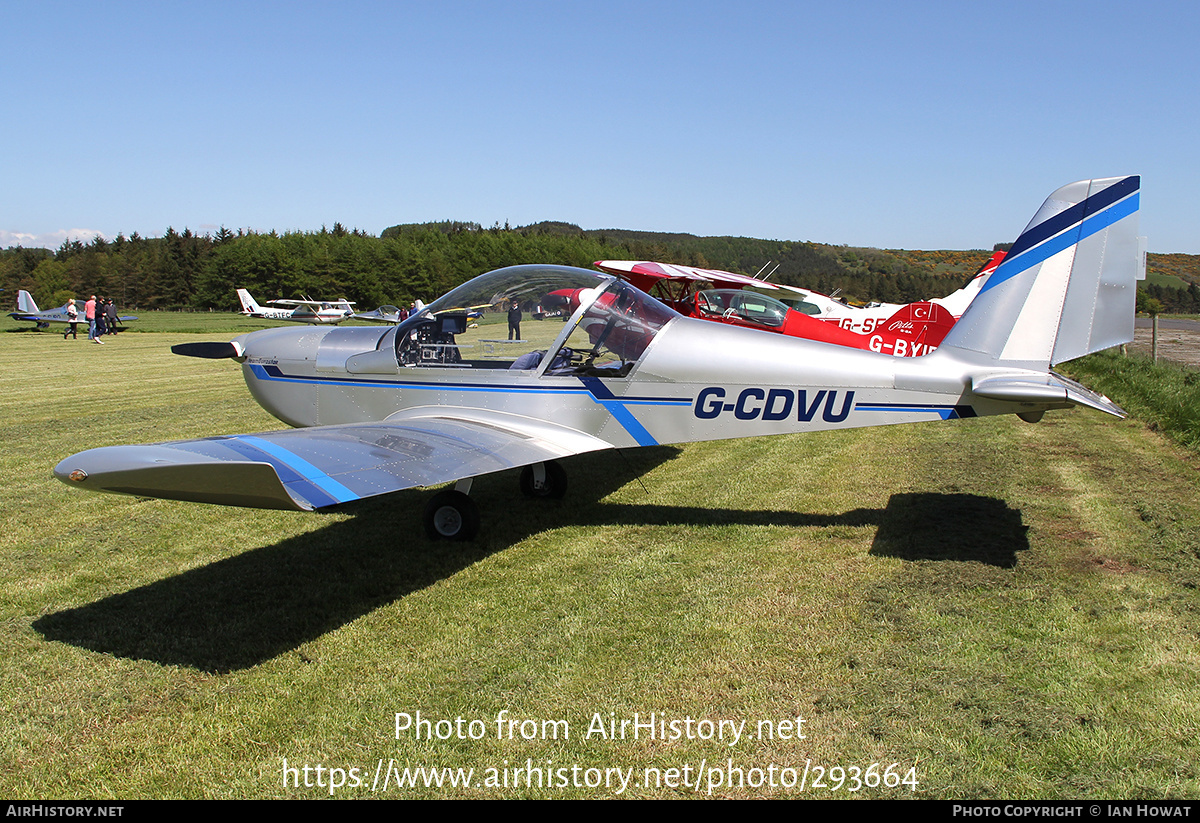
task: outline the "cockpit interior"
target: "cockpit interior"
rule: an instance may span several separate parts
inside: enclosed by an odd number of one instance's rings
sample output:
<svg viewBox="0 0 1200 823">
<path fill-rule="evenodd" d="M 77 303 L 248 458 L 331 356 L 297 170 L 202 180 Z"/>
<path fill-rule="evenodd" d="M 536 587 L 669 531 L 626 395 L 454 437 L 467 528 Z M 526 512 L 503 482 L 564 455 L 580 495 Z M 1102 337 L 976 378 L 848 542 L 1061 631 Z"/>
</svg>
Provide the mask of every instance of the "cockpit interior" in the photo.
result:
<svg viewBox="0 0 1200 823">
<path fill-rule="evenodd" d="M 580 269 L 545 265 L 507 267 L 478 277 L 453 290 L 395 328 L 392 342 L 400 368 L 510 369 L 553 375 L 582 375 L 623 377 L 629 374 L 659 332 L 678 313 L 621 280 Z M 512 340 L 510 310 L 519 309 L 518 335 Z"/>
</svg>

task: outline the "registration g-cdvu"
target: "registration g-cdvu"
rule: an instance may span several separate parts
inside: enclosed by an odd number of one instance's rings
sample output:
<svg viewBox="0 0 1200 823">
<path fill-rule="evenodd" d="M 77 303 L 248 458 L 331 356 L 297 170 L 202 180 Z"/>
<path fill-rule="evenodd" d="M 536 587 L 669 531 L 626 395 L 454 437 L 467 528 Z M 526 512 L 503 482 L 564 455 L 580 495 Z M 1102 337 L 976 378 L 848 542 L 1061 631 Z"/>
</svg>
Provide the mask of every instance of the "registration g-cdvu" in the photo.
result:
<svg viewBox="0 0 1200 823">
<path fill-rule="evenodd" d="M 703 388 L 697 396 L 694 412 L 697 417 L 704 419 L 714 419 L 726 412 L 732 412 L 736 419 L 746 421 L 760 419 L 767 421 L 780 421 L 790 418 L 795 407 L 796 420 L 807 422 L 813 421 L 824 403 L 821 418 L 824 422 L 834 424 L 843 422 L 848 417 L 854 401 L 854 391 L 843 392 L 840 411 L 834 411 L 839 397 L 839 390 L 814 390 L 811 404 L 808 399 L 810 393 L 807 389 L 765 388 L 751 387 L 741 390 L 734 402 L 725 402 L 726 390 L 722 387 L 716 386 Z"/>
<path fill-rule="evenodd" d="M 562 496 L 567 475 L 556 459 L 590 451 L 1013 413 L 1034 422 L 1046 411 L 1080 405 L 1122 416 L 1116 404 L 1051 371 L 1052 365 L 1132 340 L 1136 280 L 1144 269 L 1137 228 L 1139 177 L 1119 177 L 1070 183 L 1050 196 L 935 353 L 909 359 L 684 317 L 626 283 L 588 271 L 554 266 L 520 266 L 487 273 L 457 288 L 393 328 L 283 328 L 253 332 L 226 343 L 183 345 L 178 353 L 240 362 L 250 391 L 262 406 L 296 430 L 91 450 L 64 459 L 54 471 L 64 482 L 87 489 L 232 505 L 308 510 L 404 489 L 456 482 L 456 488 L 435 494 L 426 509 L 425 527 L 432 536 L 467 540 L 479 529 L 479 512 L 468 495 L 472 477 L 522 466 L 521 489 L 530 496 Z M 469 320 L 477 312 L 507 311 L 514 302 L 531 312 L 566 318 L 552 343 L 535 351 L 518 351 L 506 341 L 486 341 Z"/>
</svg>

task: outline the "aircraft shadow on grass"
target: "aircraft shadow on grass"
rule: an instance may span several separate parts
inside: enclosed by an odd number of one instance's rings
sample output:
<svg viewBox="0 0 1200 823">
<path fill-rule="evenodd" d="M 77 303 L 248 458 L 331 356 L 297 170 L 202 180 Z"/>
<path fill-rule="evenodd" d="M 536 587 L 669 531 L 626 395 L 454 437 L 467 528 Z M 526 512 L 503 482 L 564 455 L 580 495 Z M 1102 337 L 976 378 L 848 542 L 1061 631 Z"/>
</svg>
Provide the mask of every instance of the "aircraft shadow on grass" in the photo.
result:
<svg viewBox="0 0 1200 823">
<path fill-rule="evenodd" d="M 621 461 L 609 455 L 582 455 L 571 460 L 573 477 L 588 477 L 587 488 L 569 490 L 566 500 L 503 504 L 516 477 L 479 485 L 481 499 L 494 494 L 493 521 L 483 538 L 471 543 L 430 542 L 415 528 L 427 495 L 415 490 L 340 506 L 352 518 L 82 606 L 43 616 L 32 624 L 45 638 L 112 655 L 217 673 L 252 667 L 303 645 L 378 608 L 429 586 L 533 534 L 553 528 L 628 524 L 706 526 L 723 524 L 804 528 L 878 526 L 870 554 L 910 560 L 960 560 L 1011 568 L 1028 544 L 1020 513 L 998 499 L 966 494 L 895 494 L 884 509 L 861 508 L 834 515 L 776 511 L 602 502 L 602 498 L 680 452 L 675 447 L 637 449 Z"/>
</svg>

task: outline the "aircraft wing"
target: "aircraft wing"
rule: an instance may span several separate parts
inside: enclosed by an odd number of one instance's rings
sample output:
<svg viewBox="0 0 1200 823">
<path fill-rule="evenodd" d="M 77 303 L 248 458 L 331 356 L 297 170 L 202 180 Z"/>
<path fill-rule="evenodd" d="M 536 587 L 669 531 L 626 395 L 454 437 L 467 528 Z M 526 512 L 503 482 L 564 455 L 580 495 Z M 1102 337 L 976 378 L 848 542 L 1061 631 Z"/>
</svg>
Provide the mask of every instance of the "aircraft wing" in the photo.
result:
<svg viewBox="0 0 1200 823">
<path fill-rule="evenodd" d="M 740 288 L 748 286 L 773 290 L 780 287 L 776 284 L 745 275 L 719 270 L 713 270 L 681 265 L 660 263 L 649 261 L 598 261 L 593 264 L 601 270 L 625 278 L 644 291 L 648 291 L 638 283 L 652 285 L 654 281 L 662 279 L 680 281 L 711 282 L 716 288 Z"/>
<path fill-rule="evenodd" d="M 246 507 L 309 510 L 409 488 L 433 485 L 610 447 L 607 442 L 566 427 L 514 415 L 470 409 L 427 409 L 422 413 L 378 423 L 307 428 L 144 445 L 95 448 L 66 458 L 54 470 L 62 481 L 94 490 Z"/>
<path fill-rule="evenodd" d="M 266 301 L 269 305 L 318 307 L 326 305 L 337 307 L 346 306 L 353 306 L 356 302 L 343 300 L 322 300 L 300 299 L 275 299 Z"/>
<path fill-rule="evenodd" d="M 850 306 L 841 300 L 798 287 L 774 283 L 751 276 L 719 270 L 704 269 L 685 265 L 659 263 L 650 261 L 596 261 L 593 265 L 602 271 L 619 276 L 643 291 L 649 292 L 656 282 L 662 280 L 677 282 L 711 283 L 715 288 L 724 289 L 756 288 L 766 291 L 784 291 L 797 295 L 806 301 L 812 302 L 825 313 L 848 310 L 857 311 L 856 307 Z M 886 310 L 893 312 L 901 308 L 901 304 L 883 304 Z"/>
</svg>

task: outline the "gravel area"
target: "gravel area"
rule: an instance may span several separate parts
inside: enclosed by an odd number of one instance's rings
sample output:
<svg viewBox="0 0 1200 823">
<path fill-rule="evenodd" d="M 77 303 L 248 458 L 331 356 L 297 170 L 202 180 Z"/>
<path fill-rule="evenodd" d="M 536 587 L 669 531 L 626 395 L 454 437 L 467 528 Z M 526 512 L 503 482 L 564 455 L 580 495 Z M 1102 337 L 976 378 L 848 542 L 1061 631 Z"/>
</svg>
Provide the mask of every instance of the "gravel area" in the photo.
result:
<svg viewBox="0 0 1200 823">
<path fill-rule="evenodd" d="M 1173 361 L 1200 368 L 1200 329 L 1169 329 L 1159 326 L 1158 351 L 1159 358 Z M 1132 345 L 1133 350 L 1147 355 L 1151 354 L 1152 332 L 1150 328 L 1136 328 L 1135 339 Z"/>
</svg>

